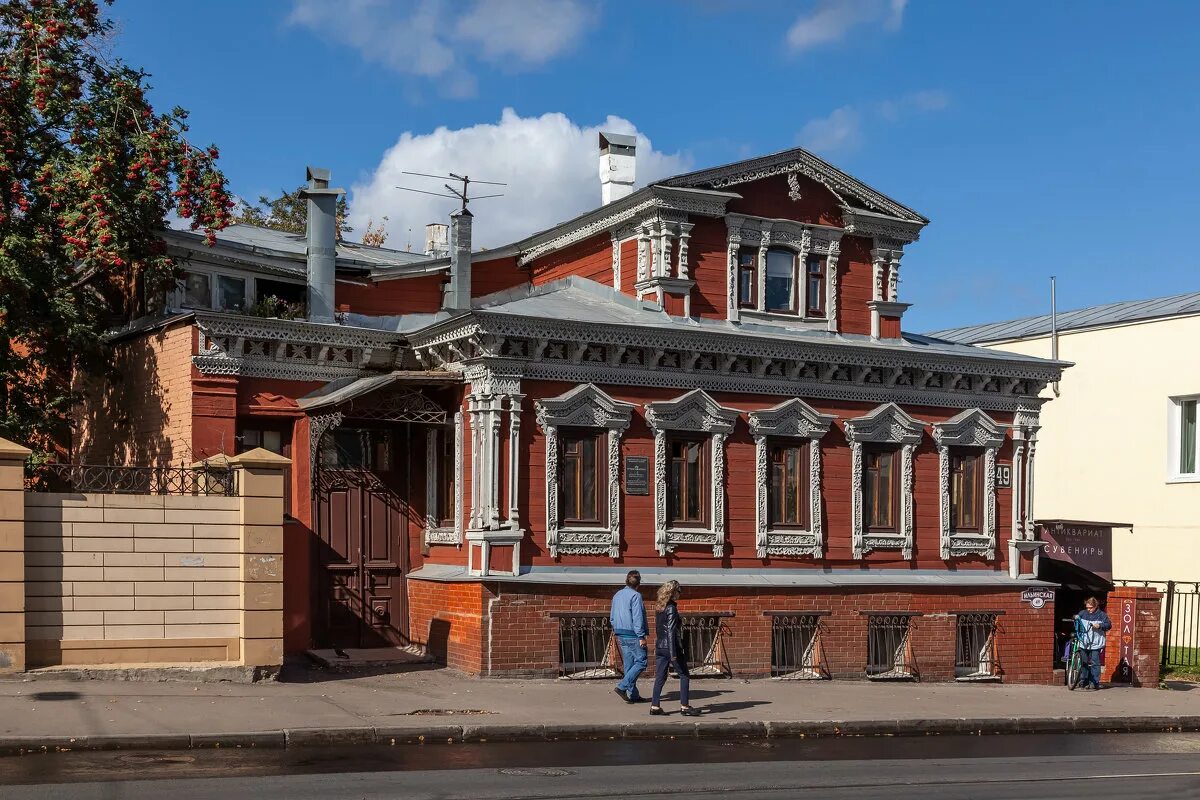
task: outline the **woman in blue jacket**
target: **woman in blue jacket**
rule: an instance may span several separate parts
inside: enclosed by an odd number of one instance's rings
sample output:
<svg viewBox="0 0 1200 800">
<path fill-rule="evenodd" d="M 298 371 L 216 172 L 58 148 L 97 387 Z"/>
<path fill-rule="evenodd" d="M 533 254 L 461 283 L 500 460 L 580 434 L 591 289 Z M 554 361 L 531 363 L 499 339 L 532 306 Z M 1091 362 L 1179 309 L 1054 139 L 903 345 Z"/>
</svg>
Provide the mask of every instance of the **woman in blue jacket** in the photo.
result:
<svg viewBox="0 0 1200 800">
<path fill-rule="evenodd" d="M 1076 615 L 1076 629 L 1080 644 L 1082 660 L 1082 669 L 1077 688 L 1087 688 L 1100 689 L 1099 679 L 1103 652 L 1106 644 L 1106 634 L 1112 627 L 1111 621 L 1107 614 L 1099 608 L 1099 600 L 1095 597 L 1089 597 L 1085 602 L 1085 609 Z"/>
</svg>

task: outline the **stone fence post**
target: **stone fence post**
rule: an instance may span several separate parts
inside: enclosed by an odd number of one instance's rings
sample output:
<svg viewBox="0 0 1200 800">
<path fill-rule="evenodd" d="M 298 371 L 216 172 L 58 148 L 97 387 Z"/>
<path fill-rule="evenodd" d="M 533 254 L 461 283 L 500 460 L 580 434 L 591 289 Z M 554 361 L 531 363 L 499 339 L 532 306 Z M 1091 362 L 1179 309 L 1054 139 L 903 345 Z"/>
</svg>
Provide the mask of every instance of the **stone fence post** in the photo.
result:
<svg viewBox="0 0 1200 800">
<path fill-rule="evenodd" d="M 24 464 L 31 450 L 0 437 L 0 673 L 23 672 L 26 666 L 25 613 Z"/>
<path fill-rule="evenodd" d="M 244 665 L 277 669 L 283 661 L 283 507 L 285 469 L 291 464 L 290 459 L 260 448 L 227 459 L 234 470 L 240 499 L 242 532 L 241 547 L 242 614 L 241 627 L 241 660 Z"/>
<path fill-rule="evenodd" d="M 1107 594 L 1106 611 L 1110 618 L 1113 626 L 1107 637 L 1102 680 L 1121 683 L 1127 682 L 1135 686 L 1157 686 L 1160 677 L 1162 604 L 1163 596 L 1157 589 L 1142 587 L 1116 587 Z"/>
</svg>

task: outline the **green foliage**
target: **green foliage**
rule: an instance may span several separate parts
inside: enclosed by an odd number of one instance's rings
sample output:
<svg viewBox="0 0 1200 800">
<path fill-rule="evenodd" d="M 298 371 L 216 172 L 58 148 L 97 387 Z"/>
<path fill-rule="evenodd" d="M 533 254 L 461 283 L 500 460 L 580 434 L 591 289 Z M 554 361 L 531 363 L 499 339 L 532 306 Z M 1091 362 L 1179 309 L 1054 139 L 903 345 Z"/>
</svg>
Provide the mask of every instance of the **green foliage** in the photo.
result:
<svg viewBox="0 0 1200 800">
<path fill-rule="evenodd" d="M 307 213 L 307 200 L 300 196 L 303 186 L 289 192 L 282 190 L 279 197 L 272 199 L 261 195 L 256 205 L 243 203 L 234 208 L 232 222 L 236 224 L 248 224 L 280 231 L 302 235 L 306 233 Z M 344 233 L 352 232 L 352 228 L 347 225 L 348 206 L 345 196 L 340 196 L 337 201 L 336 210 L 337 236 L 340 240 Z"/>
<path fill-rule="evenodd" d="M 267 295 L 262 297 L 245 311 L 247 315 L 267 318 L 298 319 L 306 317 L 306 307 L 304 303 L 296 302 L 289 302 L 274 295 Z"/>
<path fill-rule="evenodd" d="M 0 5 L 0 430 L 8 437 L 43 448 L 63 436 L 72 403 L 72 370 L 102 368 L 101 336 L 106 328 L 144 313 L 146 298 L 157 298 L 176 273 L 161 236 L 167 214 L 173 211 L 210 237 L 229 223 L 230 200 L 224 175 L 216 168 L 217 148 L 197 149 L 185 139 L 187 113 L 181 108 L 158 114 L 146 99 L 146 74 L 105 54 L 102 47 L 112 25 L 101 18 L 96 0 L 5 0 Z"/>
</svg>

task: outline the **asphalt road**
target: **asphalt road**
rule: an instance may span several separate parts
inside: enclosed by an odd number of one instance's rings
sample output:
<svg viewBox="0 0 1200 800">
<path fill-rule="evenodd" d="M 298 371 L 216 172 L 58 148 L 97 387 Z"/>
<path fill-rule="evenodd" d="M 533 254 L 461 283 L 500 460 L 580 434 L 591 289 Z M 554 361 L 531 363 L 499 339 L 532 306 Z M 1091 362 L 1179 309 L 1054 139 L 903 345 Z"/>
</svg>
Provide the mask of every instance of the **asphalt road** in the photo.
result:
<svg viewBox="0 0 1200 800">
<path fill-rule="evenodd" d="M 1122 734 L 1105 736 L 1050 735 L 749 741 L 585 742 L 337 748 L 278 751 L 207 751 L 45 754 L 0 759 L 0 799 L 59 798 L 117 800 L 385 800 L 497 800 L 513 798 L 614 798 L 721 797 L 749 800 L 793 798 L 874 798 L 936 800 L 947 798 L 1098 800 L 1144 796 L 1200 798 L 1200 734 Z"/>
</svg>

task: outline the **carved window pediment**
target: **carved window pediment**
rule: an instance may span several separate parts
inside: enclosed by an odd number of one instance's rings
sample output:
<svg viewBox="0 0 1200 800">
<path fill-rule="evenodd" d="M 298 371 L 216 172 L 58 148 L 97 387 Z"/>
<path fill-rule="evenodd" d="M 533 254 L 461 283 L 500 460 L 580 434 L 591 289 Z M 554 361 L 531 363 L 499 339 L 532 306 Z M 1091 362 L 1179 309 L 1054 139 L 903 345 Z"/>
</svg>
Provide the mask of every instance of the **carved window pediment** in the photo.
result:
<svg viewBox="0 0 1200 800">
<path fill-rule="evenodd" d="M 750 412 L 749 421 L 751 432 L 754 436 L 777 436 L 816 439 L 823 436 L 827 433 L 836 417 L 832 415 L 821 414 L 799 398 L 793 398 L 768 409 Z"/>
<path fill-rule="evenodd" d="M 549 425 L 564 427 L 570 426 L 595 427 L 623 430 L 629 426 L 635 404 L 616 400 L 592 384 L 583 384 L 557 397 L 541 400 L 536 403 L 537 422 L 542 429 Z"/>
<path fill-rule="evenodd" d="M 915 445 L 919 443 L 924 433 L 924 424 L 909 415 L 895 403 L 885 403 L 866 415 L 845 421 L 846 438 L 853 443 L 886 443 L 904 445 Z"/>
<path fill-rule="evenodd" d="M 705 390 L 696 389 L 674 400 L 653 402 L 646 405 L 646 419 L 649 426 L 656 431 L 683 431 L 727 434 L 732 431 L 739 415 L 738 410 L 721 406 Z"/>
<path fill-rule="evenodd" d="M 998 447 L 1003 443 L 1005 436 L 1004 426 L 996 422 L 980 409 L 969 409 L 942 423 L 933 423 L 933 437 L 938 447 Z"/>
</svg>

